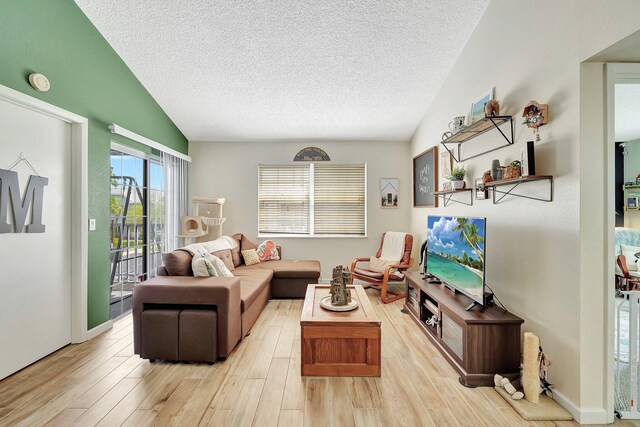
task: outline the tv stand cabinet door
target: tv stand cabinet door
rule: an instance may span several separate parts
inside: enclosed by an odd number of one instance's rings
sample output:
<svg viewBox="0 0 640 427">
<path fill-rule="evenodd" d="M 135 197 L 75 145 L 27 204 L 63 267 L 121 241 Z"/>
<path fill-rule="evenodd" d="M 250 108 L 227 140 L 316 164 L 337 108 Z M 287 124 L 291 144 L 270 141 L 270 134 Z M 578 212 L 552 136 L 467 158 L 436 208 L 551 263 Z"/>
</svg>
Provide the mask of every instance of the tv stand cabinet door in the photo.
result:
<svg viewBox="0 0 640 427">
<path fill-rule="evenodd" d="M 521 350 L 520 331 L 520 324 L 467 324 L 466 348 L 465 350 L 468 355 L 466 362 L 467 373 L 476 376 L 483 385 L 493 385 L 493 374 L 497 373 L 509 377 L 518 374 L 520 367 L 520 354 Z"/>
<path fill-rule="evenodd" d="M 464 342 L 464 335 L 465 331 L 464 324 L 460 324 L 455 321 L 453 317 L 448 314 L 446 310 L 441 310 L 441 316 L 440 320 L 441 330 L 441 342 L 451 351 L 452 355 L 457 356 L 459 362 L 463 362 L 465 349 Z"/>
</svg>

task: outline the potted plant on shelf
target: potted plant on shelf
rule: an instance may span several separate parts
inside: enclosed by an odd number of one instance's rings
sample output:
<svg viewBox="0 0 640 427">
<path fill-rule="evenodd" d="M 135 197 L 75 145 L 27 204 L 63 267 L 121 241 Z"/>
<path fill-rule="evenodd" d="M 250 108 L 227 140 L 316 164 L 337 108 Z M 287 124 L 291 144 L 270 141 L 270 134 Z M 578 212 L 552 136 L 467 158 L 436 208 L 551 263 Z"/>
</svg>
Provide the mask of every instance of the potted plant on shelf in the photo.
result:
<svg viewBox="0 0 640 427">
<path fill-rule="evenodd" d="M 466 170 L 462 167 L 455 167 L 452 171 L 451 175 L 447 178 L 451 181 L 453 190 L 457 190 L 465 188 L 464 176 L 465 178 Z"/>
</svg>

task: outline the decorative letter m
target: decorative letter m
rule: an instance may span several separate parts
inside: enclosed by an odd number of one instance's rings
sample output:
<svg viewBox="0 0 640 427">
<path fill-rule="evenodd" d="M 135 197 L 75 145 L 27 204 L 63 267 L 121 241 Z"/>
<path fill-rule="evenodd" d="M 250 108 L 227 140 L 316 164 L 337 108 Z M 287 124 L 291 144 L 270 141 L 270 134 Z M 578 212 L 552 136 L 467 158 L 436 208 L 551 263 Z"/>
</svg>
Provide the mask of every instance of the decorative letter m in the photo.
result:
<svg viewBox="0 0 640 427">
<path fill-rule="evenodd" d="M 12 233 L 10 232 L 22 233 L 28 211 L 31 204 L 31 221 L 26 227 L 26 233 L 41 233 L 45 231 L 45 225 L 42 224 L 42 216 L 44 187 L 48 184 L 48 178 L 32 175 L 29 178 L 27 188 L 22 199 L 21 198 L 17 172 L 0 169 L 0 233 Z M 12 209 L 13 226 L 7 222 L 8 214 L 8 206 L 10 200 Z"/>
</svg>

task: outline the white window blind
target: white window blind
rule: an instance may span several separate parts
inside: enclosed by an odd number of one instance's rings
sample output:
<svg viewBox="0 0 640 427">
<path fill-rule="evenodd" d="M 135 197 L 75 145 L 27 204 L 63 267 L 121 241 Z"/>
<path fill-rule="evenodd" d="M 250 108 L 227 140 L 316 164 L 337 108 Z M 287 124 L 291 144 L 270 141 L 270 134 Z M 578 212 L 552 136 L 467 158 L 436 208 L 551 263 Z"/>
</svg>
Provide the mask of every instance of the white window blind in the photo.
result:
<svg viewBox="0 0 640 427">
<path fill-rule="evenodd" d="M 259 234 L 308 234 L 310 230 L 310 171 L 308 165 L 259 165 L 258 203 L 259 207 Z"/>
<path fill-rule="evenodd" d="M 275 234 L 309 236 L 366 236 L 366 165 L 311 164 L 296 165 L 259 165 L 258 175 L 259 235 Z"/>
<path fill-rule="evenodd" d="M 344 165 L 316 164 L 314 169 L 314 234 L 318 235 L 335 234 L 364 236 L 365 232 L 365 165 Z"/>
</svg>

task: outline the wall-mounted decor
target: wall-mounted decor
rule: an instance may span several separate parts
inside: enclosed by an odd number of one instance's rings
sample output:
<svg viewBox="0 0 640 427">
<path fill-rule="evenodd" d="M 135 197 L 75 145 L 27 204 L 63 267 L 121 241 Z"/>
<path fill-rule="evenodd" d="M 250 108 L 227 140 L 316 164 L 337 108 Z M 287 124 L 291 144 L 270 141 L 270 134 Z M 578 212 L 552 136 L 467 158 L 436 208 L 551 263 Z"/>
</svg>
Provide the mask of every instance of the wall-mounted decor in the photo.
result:
<svg viewBox="0 0 640 427">
<path fill-rule="evenodd" d="M 534 141 L 527 141 L 526 146 L 521 152 L 521 156 L 522 176 L 536 175 L 535 164 L 534 145 Z"/>
<path fill-rule="evenodd" d="M 330 158 L 327 153 L 323 150 L 317 147 L 306 147 L 298 152 L 294 157 L 294 161 L 330 161 Z"/>
<path fill-rule="evenodd" d="M 48 185 L 48 178 L 40 176 L 27 159 L 24 153 L 20 153 L 19 158 L 6 170 L 0 168 L 0 233 L 22 233 L 24 229 L 26 233 L 45 233 L 45 226 L 42 222 L 44 191 L 44 187 Z M 17 172 L 11 170 L 22 162 L 26 163 L 31 170 L 36 175 L 30 175 L 25 192 L 21 199 L 21 194 Z M 11 217 L 13 221 L 10 225 L 8 221 L 9 207 L 9 201 L 11 201 Z M 25 226 L 27 214 L 30 210 L 31 214 L 31 221 Z"/>
<path fill-rule="evenodd" d="M 397 208 L 398 206 L 399 178 L 380 178 L 380 192 L 381 208 Z"/>
<path fill-rule="evenodd" d="M 523 124 L 530 128 L 532 128 L 536 137 L 536 142 L 540 142 L 539 127 L 546 125 L 549 120 L 549 108 L 548 104 L 541 104 L 533 100 L 525 106 L 522 115 L 524 118 Z"/>
<path fill-rule="evenodd" d="M 470 112 L 469 117 L 468 124 L 470 125 L 485 117 L 485 104 L 492 100 L 494 95 L 494 91 L 493 87 L 483 94 L 472 103 Z"/>
<path fill-rule="evenodd" d="M 438 150 L 436 145 L 430 149 L 426 150 L 413 158 L 413 201 L 414 207 L 438 207 L 438 199 L 433 193 L 437 191 L 438 187 Z"/>
<path fill-rule="evenodd" d="M 488 193 L 488 191 L 485 186 L 485 182 L 483 178 L 477 178 L 474 182 L 476 196 L 476 200 L 482 200 L 487 199 Z"/>
<path fill-rule="evenodd" d="M 451 176 L 452 170 L 452 162 L 453 162 L 451 154 L 447 151 L 440 153 L 440 164 L 439 166 L 441 175 L 445 178 Z M 443 182 L 443 190 L 447 190 L 444 187 L 448 182 Z"/>
<path fill-rule="evenodd" d="M 640 199 L 636 196 L 627 196 L 626 202 L 626 208 L 629 209 L 637 209 L 638 207 L 638 199 Z"/>
</svg>

